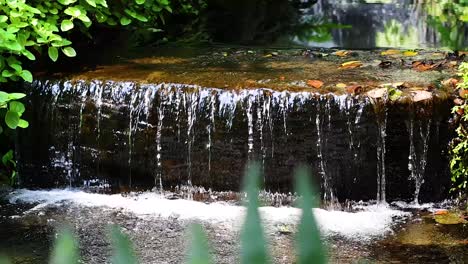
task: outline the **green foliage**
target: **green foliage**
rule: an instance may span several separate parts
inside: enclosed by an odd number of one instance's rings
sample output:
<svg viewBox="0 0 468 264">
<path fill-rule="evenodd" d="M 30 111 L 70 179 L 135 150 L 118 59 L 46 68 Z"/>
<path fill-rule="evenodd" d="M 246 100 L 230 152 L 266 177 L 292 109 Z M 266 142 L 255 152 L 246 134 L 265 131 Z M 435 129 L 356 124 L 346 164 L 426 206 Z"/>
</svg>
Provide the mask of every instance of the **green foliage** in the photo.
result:
<svg viewBox="0 0 468 264">
<path fill-rule="evenodd" d="M 269 263 L 269 257 L 267 253 L 266 245 L 258 209 L 259 204 L 258 199 L 258 190 L 260 175 L 260 169 L 259 164 L 255 163 L 248 166 L 246 173 L 244 190 L 247 195 L 248 200 L 247 213 L 241 234 L 241 263 L 248 264 L 258 264 Z"/>
<path fill-rule="evenodd" d="M 426 5 L 428 9 L 429 17 L 429 23 L 439 32 L 443 44 L 447 47 L 453 50 L 458 50 L 464 48 L 465 34 L 465 25 L 468 21 L 468 1 L 464 0 L 455 1 L 453 0 L 441 0 L 436 4 L 430 4 Z"/>
<path fill-rule="evenodd" d="M 317 195 L 314 198 L 314 193 L 318 192 L 311 191 L 310 174 L 305 168 L 300 168 L 296 173 L 296 189 L 298 193 L 302 198 L 301 207 L 302 211 L 302 215 L 298 229 L 296 244 L 296 248 L 298 251 L 298 257 L 297 264 L 326 263 L 326 257 L 323 250 L 318 229 L 311 208 L 318 207 L 319 204 Z"/>
<path fill-rule="evenodd" d="M 76 239 L 70 230 L 64 229 L 59 233 L 54 246 L 50 261 L 50 264 L 79 264 L 79 259 L 78 244 Z"/>
<path fill-rule="evenodd" d="M 171 13 L 172 9 L 169 0 L 148 1 L 144 0 L 114 1 L 98 0 L 14 0 L 4 0 L 5 4 L 0 5 L 0 82 L 5 82 L 9 80 L 17 81 L 21 79 L 32 82 L 32 73 L 22 68 L 22 61 L 26 59 L 32 61 L 36 60 L 36 56 L 46 51 L 50 59 L 55 62 L 60 58 L 60 52 L 67 57 L 76 57 L 76 51 L 71 47 L 72 43 L 69 39 L 69 31 L 76 29 L 84 33 L 88 33 L 89 27 L 95 22 L 112 26 L 121 25 L 125 26 L 134 23 L 150 23 L 155 26 L 158 20 L 164 21 L 164 13 Z"/>
<path fill-rule="evenodd" d="M 468 132 L 467 128 L 468 122 L 468 105 L 466 95 L 462 104 L 454 106 L 451 112 L 460 115 L 459 123 L 456 130 L 457 136 L 452 142 L 450 151 L 451 157 L 450 164 L 450 168 L 452 176 L 451 179 L 454 184 L 452 191 L 461 191 L 466 194 L 468 187 Z M 461 90 L 468 90 L 468 63 L 464 62 L 459 66 L 459 74 L 463 79 L 457 84 L 457 88 Z"/>
<path fill-rule="evenodd" d="M 21 118 L 25 110 L 25 106 L 19 100 L 26 96 L 25 94 L 19 93 L 7 93 L 0 90 L 0 119 L 4 121 L 0 123 L 0 136 L 10 136 L 13 130 L 17 128 L 26 128 L 30 125 L 27 121 Z M 15 183 L 17 176 L 16 167 L 16 163 L 14 159 L 14 155 L 13 150 L 9 149 L 2 157 L 3 170 L 1 172 L 5 178 L 9 178 L 9 184 L 12 185 Z"/>
<path fill-rule="evenodd" d="M 191 229 L 191 235 L 192 239 L 191 248 L 187 257 L 187 264 L 209 264 L 213 263 L 213 262 L 209 254 L 208 242 L 205 234 L 201 225 L 197 224 L 193 224 L 190 229 Z"/>
<path fill-rule="evenodd" d="M 119 227 L 115 226 L 111 228 L 112 249 L 113 247 L 112 264 L 137 264 L 138 262 L 130 240 L 128 237 L 121 232 Z"/>
</svg>

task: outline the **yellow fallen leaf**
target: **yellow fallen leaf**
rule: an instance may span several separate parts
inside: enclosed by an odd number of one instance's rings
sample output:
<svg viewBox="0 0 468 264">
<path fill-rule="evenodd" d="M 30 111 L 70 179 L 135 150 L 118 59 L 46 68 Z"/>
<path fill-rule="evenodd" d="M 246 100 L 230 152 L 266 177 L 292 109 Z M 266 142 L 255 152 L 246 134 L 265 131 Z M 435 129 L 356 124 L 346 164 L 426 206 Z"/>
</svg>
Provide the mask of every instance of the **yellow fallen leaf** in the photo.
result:
<svg viewBox="0 0 468 264">
<path fill-rule="evenodd" d="M 351 69 L 359 67 L 360 67 L 364 64 L 360 61 L 347 61 L 349 62 L 342 63 L 340 66 L 340 68 L 347 69 Z"/>
<path fill-rule="evenodd" d="M 340 50 L 333 53 L 333 54 L 340 57 L 344 57 L 348 55 L 349 53 L 349 51 L 344 50 Z"/>
<path fill-rule="evenodd" d="M 344 83 L 339 83 L 335 85 L 337 86 L 335 87 L 340 88 L 345 88 L 348 86 Z"/>
<path fill-rule="evenodd" d="M 409 50 L 402 53 L 404 54 L 402 55 L 407 56 L 414 56 L 418 55 L 418 52 Z"/>
<path fill-rule="evenodd" d="M 389 50 L 381 52 L 382 57 L 383 56 L 390 55 L 397 55 L 401 53 L 401 51 L 400 50 L 390 49 Z"/>
</svg>

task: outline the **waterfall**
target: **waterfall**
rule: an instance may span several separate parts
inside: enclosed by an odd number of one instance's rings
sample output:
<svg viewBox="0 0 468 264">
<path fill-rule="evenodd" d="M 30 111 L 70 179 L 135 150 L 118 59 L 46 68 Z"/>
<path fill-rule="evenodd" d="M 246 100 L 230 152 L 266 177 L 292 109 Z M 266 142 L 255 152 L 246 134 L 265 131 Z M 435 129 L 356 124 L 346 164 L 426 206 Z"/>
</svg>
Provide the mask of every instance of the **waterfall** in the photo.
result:
<svg viewBox="0 0 468 264">
<path fill-rule="evenodd" d="M 170 84 L 141 84 L 129 82 L 95 81 L 37 82 L 30 88 L 31 112 L 43 114 L 25 116 L 38 133 L 36 137 L 25 138 L 25 147 L 20 150 L 21 170 L 32 170 L 31 178 L 23 178 L 21 182 L 36 182 L 43 177 L 49 179 L 52 187 L 79 183 L 102 190 L 125 190 L 151 188 L 169 190 L 186 185 L 216 190 L 238 190 L 245 164 L 250 160 L 258 159 L 264 169 L 265 190 L 289 192 L 291 187 L 292 169 L 298 163 L 312 165 L 313 176 L 317 183 L 321 183 L 322 196 L 326 204 L 338 206 L 337 200 L 378 198 L 379 203 L 400 197 L 385 186 L 405 185 L 387 181 L 387 173 L 407 170 L 409 163 L 408 181 L 415 181 L 417 188 L 415 196 L 419 196 L 420 186 L 436 173 L 445 173 L 443 165 L 431 166 L 431 171 L 426 171 L 427 157 L 432 150 L 428 146 L 430 125 L 417 119 L 407 120 L 409 128 L 411 160 L 394 154 L 396 138 L 406 134 L 407 128 L 395 127 L 384 100 L 366 96 L 319 94 L 308 91 L 277 91 L 269 89 L 246 89 L 242 90 L 207 88 L 192 85 Z M 444 142 L 447 132 L 441 128 L 437 136 Z M 386 171 L 386 164 L 392 164 L 392 170 Z M 392 134 L 386 134 L 391 127 Z"/>
<path fill-rule="evenodd" d="M 414 198 L 413 203 L 418 204 L 419 202 L 419 196 L 422 184 L 424 183 L 424 176 L 426 168 L 427 162 L 427 155 L 429 147 L 428 143 L 430 136 L 431 119 L 427 120 L 419 120 L 415 121 L 414 116 L 411 116 L 409 122 L 408 131 L 409 135 L 410 143 L 408 162 L 408 169 L 411 173 L 409 179 L 414 181 L 415 185 Z M 416 143 L 419 135 L 420 147 L 418 147 Z M 415 128 L 415 122 L 418 124 Z"/>
<path fill-rule="evenodd" d="M 317 130 L 317 157 L 319 160 L 319 172 L 322 178 L 323 200 L 329 208 L 333 209 L 337 203 L 330 177 L 327 173 L 326 161 L 324 156 L 323 151 L 324 146 L 327 146 L 328 141 L 327 137 L 324 133 L 324 117 L 322 117 L 322 113 L 326 114 L 327 122 L 327 127 L 329 132 L 331 129 L 331 110 L 329 102 L 326 97 L 319 96 L 320 98 L 316 105 L 316 117 L 315 122 Z M 324 104 L 324 110 L 322 110 L 321 103 L 322 101 Z"/>
<path fill-rule="evenodd" d="M 386 167 L 385 169 L 386 158 L 385 153 L 386 155 L 387 117 L 388 115 L 387 110 L 388 96 L 385 91 L 383 98 L 371 98 L 371 102 L 373 106 L 376 115 L 378 135 L 377 133 L 377 190 L 376 201 L 382 203 L 386 203 Z"/>
</svg>

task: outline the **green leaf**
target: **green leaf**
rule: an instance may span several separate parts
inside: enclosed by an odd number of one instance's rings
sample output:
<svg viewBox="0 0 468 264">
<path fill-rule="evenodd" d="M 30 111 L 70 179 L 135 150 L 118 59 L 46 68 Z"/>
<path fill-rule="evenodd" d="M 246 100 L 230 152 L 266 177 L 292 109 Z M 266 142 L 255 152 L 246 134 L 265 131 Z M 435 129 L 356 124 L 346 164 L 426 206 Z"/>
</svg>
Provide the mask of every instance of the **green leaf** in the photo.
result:
<svg viewBox="0 0 468 264">
<path fill-rule="evenodd" d="M 117 226 L 113 226 L 111 231 L 112 245 L 113 250 L 112 261 L 113 264 L 134 264 L 138 263 L 135 252 L 132 247 L 130 239 L 120 231 L 120 230 Z"/>
<path fill-rule="evenodd" d="M 93 0 L 86 0 L 87 3 L 93 7 L 96 7 L 96 2 Z"/>
<path fill-rule="evenodd" d="M 12 262 L 5 256 L 0 256 L 0 264 L 12 264 Z"/>
<path fill-rule="evenodd" d="M 4 166 L 8 166 L 8 163 L 12 160 L 14 156 L 13 154 L 13 150 L 10 150 L 2 156 L 2 162 Z"/>
<path fill-rule="evenodd" d="M 71 231 L 66 229 L 60 231 L 57 238 L 51 255 L 50 264 L 79 264 L 79 257 L 78 244 L 74 236 Z"/>
<path fill-rule="evenodd" d="M 209 254 L 208 242 L 205 234 L 201 225 L 197 224 L 193 224 L 190 229 L 191 229 L 191 238 L 192 236 L 191 248 L 188 255 L 186 263 L 189 264 L 209 264 L 213 262 Z"/>
<path fill-rule="evenodd" d="M 27 95 L 23 93 L 10 93 L 8 94 L 7 95 L 10 100 L 18 100 L 23 98 Z"/>
<path fill-rule="evenodd" d="M 19 120 L 20 118 L 18 113 L 16 112 L 11 111 L 7 111 L 6 115 L 5 116 L 5 122 L 9 128 L 14 129 L 18 126 Z"/>
<path fill-rule="evenodd" d="M 58 58 L 58 49 L 56 47 L 50 46 L 48 49 L 48 53 L 49 57 L 52 61 L 56 62 Z"/>
<path fill-rule="evenodd" d="M 135 2 L 140 5 L 145 3 L 145 0 L 136 0 Z"/>
<path fill-rule="evenodd" d="M 21 72 L 22 70 L 22 68 L 20 64 L 10 64 L 10 67 L 14 69 L 16 72 Z"/>
<path fill-rule="evenodd" d="M 76 55 L 76 51 L 71 47 L 66 47 L 62 49 L 62 51 L 66 56 L 71 57 L 75 57 Z"/>
<path fill-rule="evenodd" d="M 20 75 L 23 79 L 24 80 L 28 82 L 32 82 L 33 78 L 33 77 L 30 71 L 27 70 L 23 70 L 20 74 Z"/>
<path fill-rule="evenodd" d="M 256 163 L 248 165 L 244 180 L 244 190 L 247 194 L 248 201 L 246 218 L 241 233 L 241 263 L 244 264 L 253 264 L 251 263 L 260 264 L 269 263 L 269 258 L 267 253 L 266 244 L 260 219 L 258 208 L 258 187 L 260 172 L 260 166 Z"/>
<path fill-rule="evenodd" d="M 301 205 L 302 211 L 302 215 L 298 229 L 296 243 L 296 248 L 298 253 L 297 264 L 308 264 L 310 263 L 326 264 L 327 262 L 321 242 L 319 230 L 312 212 L 312 208 L 318 207 L 318 198 L 315 192 L 312 191 L 312 186 L 310 182 L 310 174 L 307 169 L 302 167 L 297 170 L 295 176 L 296 181 L 295 188 L 302 200 Z"/>
<path fill-rule="evenodd" d="M 29 122 L 23 119 L 20 119 L 18 123 L 18 127 L 23 128 L 25 128 L 29 127 Z"/>
<path fill-rule="evenodd" d="M 23 55 L 29 59 L 30 60 L 34 60 L 36 59 L 34 55 L 34 54 L 29 51 L 25 49 L 22 50 L 22 55 Z"/>
<path fill-rule="evenodd" d="M 65 32 L 66 31 L 67 31 L 73 28 L 74 26 L 73 22 L 70 20 L 63 20 L 61 24 L 61 30 Z"/>
<path fill-rule="evenodd" d="M 3 128 L 4 127 L 0 126 L 0 134 L 4 133 L 3 132 Z"/>
<path fill-rule="evenodd" d="M 2 76 L 6 78 L 8 78 L 14 75 L 16 75 L 14 74 L 16 73 L 11 71 L 7 69 L 2 71 Z"/>
<path fill-rule="evenodd" d="M 75 7 L 68 7 L 68 8 L 64 10 L 64 13 L 73 17 L 78 17 L 82 14 L 80 10 L 81 9 L 79 9 Z"/>
<path fill-rule="evenodd" d="M 78 16 L 78 20 L 79 19 L 84 23 L 86 24 L 91 23 L 91 20 L 84 14 L 82 14 Z"/>
<path fill-rule="evenodd" d="M 121 25 L 125 26 L 131 23 L 132 22 L 131 19 L 130 19 L 126 17 L 121 17 L 120 21 Z"/>
<path fill-rule="evenodd" d="M 0 103 L 4 103 L 10 100 L 9 94 L 5 92 L 1 91 L 0 92 Z"/>
<path fill-rule="evenodd" d="M 11 101 L 9 104 L 9 110 L 15 112 L 17 112 L 19 115 L 20 116 L 24 113 L 25 109 L 25 107 L 23 103 L 16 101 Z"/>
</svg>

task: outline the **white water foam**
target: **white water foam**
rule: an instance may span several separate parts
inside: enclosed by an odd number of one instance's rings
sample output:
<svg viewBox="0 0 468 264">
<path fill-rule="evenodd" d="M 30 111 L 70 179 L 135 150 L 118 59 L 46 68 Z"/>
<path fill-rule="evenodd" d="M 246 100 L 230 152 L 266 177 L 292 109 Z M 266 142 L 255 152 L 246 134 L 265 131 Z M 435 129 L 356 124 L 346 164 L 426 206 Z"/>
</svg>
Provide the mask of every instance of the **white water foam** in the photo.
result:
<svg viewBox="0 0 468 264">
<path fill-rule="evenodd" d="M 177 217 L 181 219 L 195 219 L 217 223 L 223 223 L 235 226 L 239 226 L 245 211 L 245 207 L 232 205 L 221 202 L 207 204 L 200 202 L 180 199 L 176 200 L 170 200 L 161 195 L 149 192 L 145 193 L 125 196 L 119 194 L 111 195 L 88 193 L 78 190 L 63 189 L 47 190 L 34 190 L 20 189 L 10 194 L 9 199 L 10 203 L 28 203 L 37 204 L 31 211 L 37 210 L 50 205 L 58 206 L 69 203 L 89 207 L 106 207 L 110 209 L 120 209 L 134 214 L 139 217 L 154 216 L 166 218 L 171 217 Z M 363 239 L 382 236 L 391 232 L 391 226 L 396 218 L 403 219 L 411 214 L 405 212 L 394 210 L 384 205 L 372 205 L 367 207 L 362 211 L 353 213 L 341 211 L 329 211 L 317 208 L 312 209 L 323 235 L 337 235 L 352 239 Z M 261 218 L 266 224 L 276 225 L 281 224 L 290 225 L 297 224 L 301 213 L 299 209 L 291 207 L 260 207 Z"/>
</svg>

